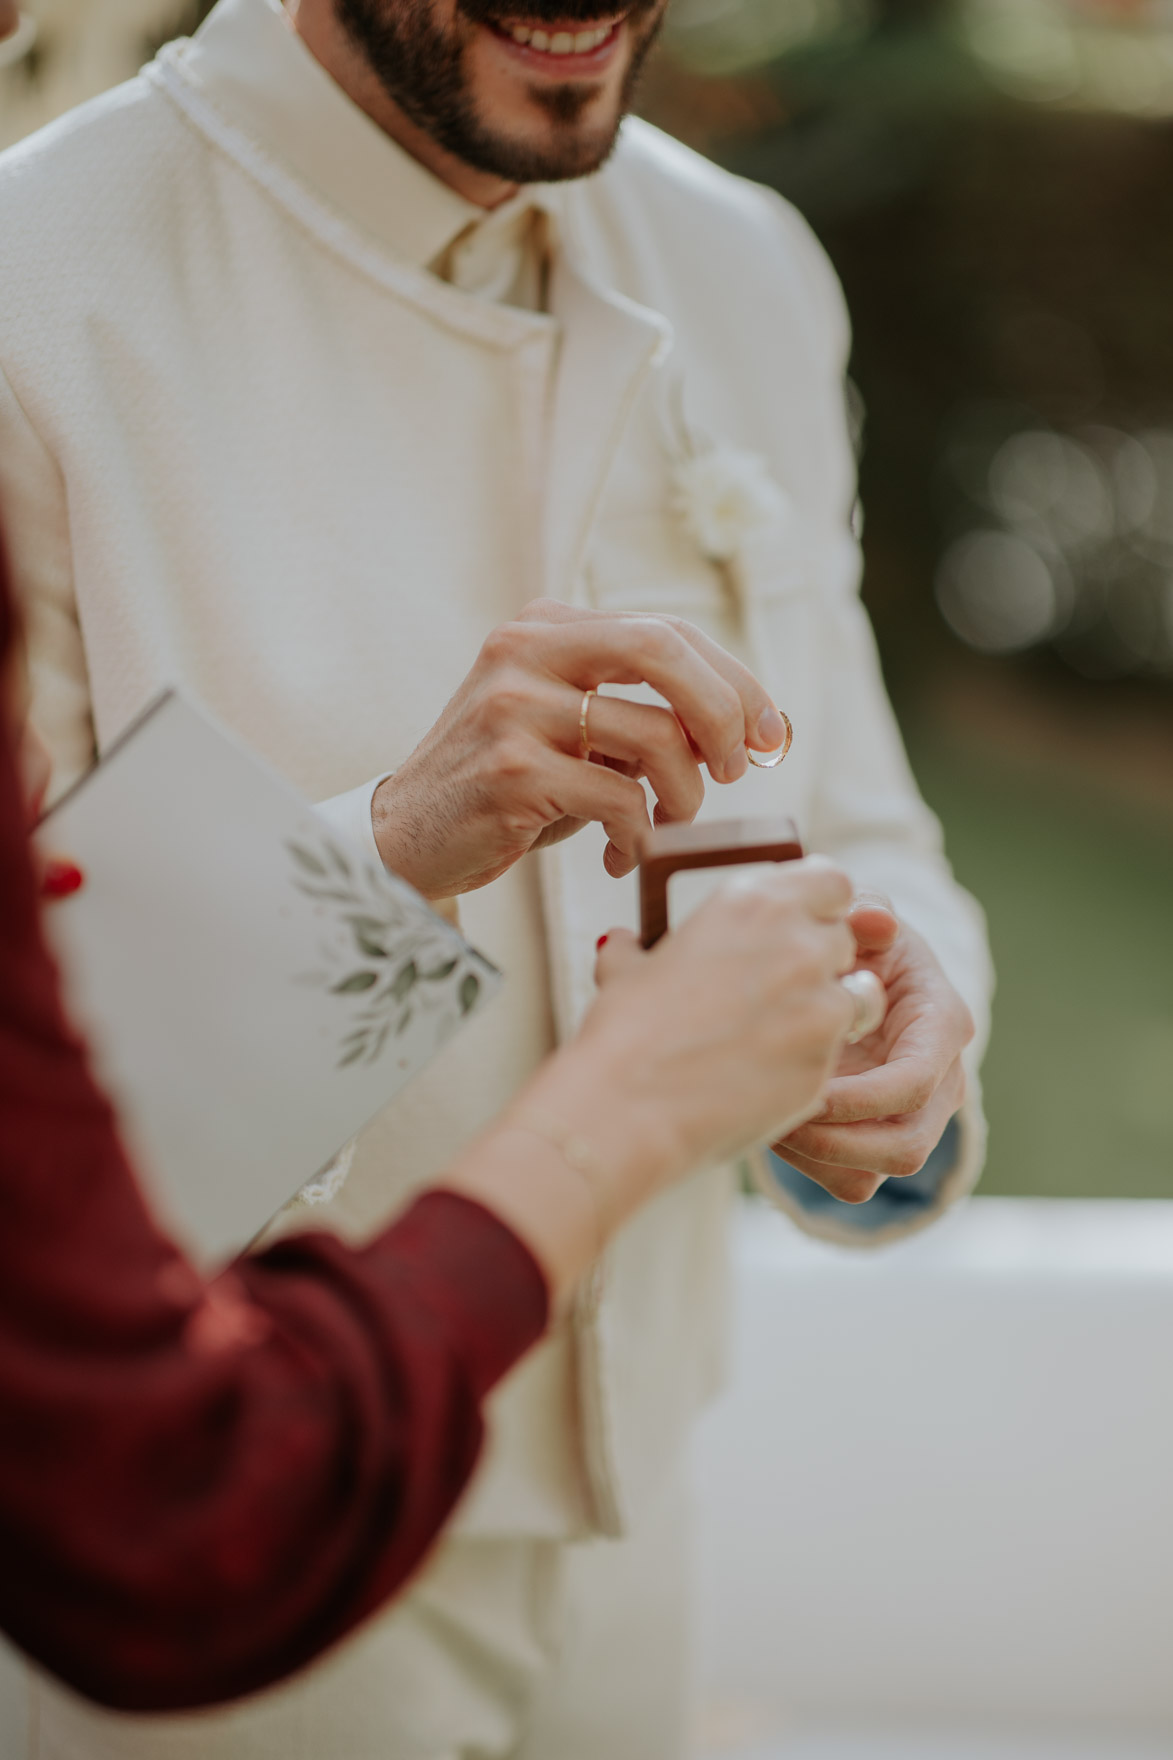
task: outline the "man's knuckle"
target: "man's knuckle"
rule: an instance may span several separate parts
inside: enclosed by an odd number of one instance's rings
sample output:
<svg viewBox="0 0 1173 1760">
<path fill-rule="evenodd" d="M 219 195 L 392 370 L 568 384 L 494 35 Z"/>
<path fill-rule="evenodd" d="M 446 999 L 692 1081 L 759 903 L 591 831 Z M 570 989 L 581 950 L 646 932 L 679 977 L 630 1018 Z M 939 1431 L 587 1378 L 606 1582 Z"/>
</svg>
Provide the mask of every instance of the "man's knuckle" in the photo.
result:
<svg viewBox="0 0 1173 1760">
<path fill-rule="evenodd" d="M 481 648 L 481 662 L 491 670 L 504 666 L 512 661 L 520 644 L 520 626 L 514 622 L 495 627 L 485 638 Z"/>
<path fill-rule="evenodd" d="M 532 782 L 537 766 L 537 754 L 531 742 L 519 736 L 516 732 L 508 731 L 497 742 L 494 754 L 494 769 L 499 780 L 504 784 L 511 787 L 524 786 Z"/>
<path fill-rule="evenodd" d="M 938 1083 L 935 1076 L 927 1072 L 917 1074 L 912 1081 L 903 1110 L 906 1115 L 914 1115 L 924 1111 L 931 1103 L 937 1091 Z"/>
<path fill-rule="evenodd" d="M 823 1164 L 831 1164 L 836 1148 L 836 1139 L 831 1132 L 816 1125 L 808 1124 L 802 1128 L 802 1153 L 812 1161 Z"/>
<path fill-rule="evenodd" d="M 683 644 L 683 639 L 663 618 L 647 617 L 638 620 L 637 637 L 640 654 L 646 662 L 667 662 L 677 656 Z"/>
<path fill-rule="evenodd" d="M 883 1182 L 882 1176 L 860 1173 L 844 1176 L 836 1181 L 833 1189 L 835 1195 L 848 1205 L 859 1206 L 870 1201 Z"/>
<path fill-rule="evenodd" d="M 899 1178 L 911 1178 L 920 1172 L 928 1159 L 932 1146 L 918 1133 L 900 1145 L 891 1158 L 891 1176 Z"/>
<path fill-rule="evenodd" d="M 506 732 L 517 725 L 532 706 L 532 694 L 525 676 L 512 668 L 503 669 L 486 695 L 484 709 L 485 717 L 491 732 Z"/>
<path fill-rule="evenodd" d="M 683 732 L 678 721 L 666 712 L 662 712 L 650 723 L 648 731 L 648 745 L 655 755 L 661 758 L 674 758 L 685 745 Z"/>
</svg>

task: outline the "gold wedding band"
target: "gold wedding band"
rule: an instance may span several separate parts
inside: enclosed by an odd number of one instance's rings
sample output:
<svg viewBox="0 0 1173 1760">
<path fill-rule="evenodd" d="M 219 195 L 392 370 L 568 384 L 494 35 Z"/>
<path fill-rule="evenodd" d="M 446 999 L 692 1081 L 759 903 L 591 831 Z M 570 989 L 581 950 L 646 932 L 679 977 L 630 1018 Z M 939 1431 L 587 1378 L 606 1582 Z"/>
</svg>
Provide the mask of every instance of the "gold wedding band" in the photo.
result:
<svg viewBox="0 0 1173 1760">
<path fill-rule="evenodd" d="M 881 980 L 870 970 L 858 970 L 843 977 L 840 981 L 852 1000 L 854 1009 L 852 1026 L 846 1037 L 847 1044 L 854 1044 L 878 1030 L 886 1016 L 888 1008 L 887 992 Z"/>
<path fill-rule="evenodd" d="M 789 717 L 783 710 L 777 710 L 785 726 L 785 740 L 780 750 L 766 757 L 760 757 L 747 747 L 747 754 L 750 764 L 760 769 L 771 770 L 780 766 L 788 755 L 793 742 L 793 728 Z"/>
<path fill-rule="evenodd" d="M 581 757 L 585 760 L 589 760 L 593 749 L 588 738 L 588 717 L 591 700 L 597 695 L 596 689 L 588 689 L 582 699 L 579 721 L 581 750 Z"/>
</svg>

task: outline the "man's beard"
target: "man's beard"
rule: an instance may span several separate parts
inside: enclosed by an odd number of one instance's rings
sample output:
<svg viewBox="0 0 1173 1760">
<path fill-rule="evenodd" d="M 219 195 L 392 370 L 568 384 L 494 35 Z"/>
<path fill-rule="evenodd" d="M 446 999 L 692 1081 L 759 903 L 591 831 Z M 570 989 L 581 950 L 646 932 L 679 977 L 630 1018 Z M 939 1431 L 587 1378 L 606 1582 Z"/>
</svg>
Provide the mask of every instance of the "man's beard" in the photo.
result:
<svg viewBox="0 0 1173 1760">
<path fill-rule="evenodd" d="M 596 82 L 569 79 L 561 85 L 535 81 L 528 95 L 549 116 L 554 135 L 548 145 L 536 146 L 488 127 L 478 114 L 465 57 L 476 27 L 506 15 L 490 0 L 459 0 L 457 27 L 448 33 L 434 22 L 430 0 L 336 0 L 337 18 L 390 97 L 433 141 L 478 171 L 515 183 L 551 182 L 584 176 L 600 167 L 613 148 L 623 116 L 629 111 L 643 65 L 664 17 L 661 0 L 636 0 L 627 16 L 626 29 L 633 33 L 633 45 L 616 112 L 596 129 L 579 126 L 584 112 L 597 97 Z M 546 17 L 556 22 L 592 21 L 600 16 L 600 0 L 524 0 L 526 21 Z"/>
</svg>

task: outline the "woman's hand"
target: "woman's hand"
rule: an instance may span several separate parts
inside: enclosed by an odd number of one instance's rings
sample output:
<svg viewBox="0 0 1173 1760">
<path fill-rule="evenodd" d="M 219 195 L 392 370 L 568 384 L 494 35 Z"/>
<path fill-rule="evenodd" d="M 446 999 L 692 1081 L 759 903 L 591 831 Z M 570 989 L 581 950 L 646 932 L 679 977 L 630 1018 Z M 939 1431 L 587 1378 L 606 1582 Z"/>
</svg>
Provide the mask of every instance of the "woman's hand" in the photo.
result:
<svg viewBox="0 0 1173 1760">
<path fill-rule="evenodd" d="M 837 1056 L 855 1016 L 854 1005 L 838 979 L 856 963 L 856 942 L 846 919 L 853 895 L 849 879 L 821 857 L 728 881 L 689 921 L 646 953 L 628 931 L 614 931 L 600 948 L 598 996 L 577 1038 L 548 1060 L 501 1119 L 459 1158 L 443 1182 L 489 1206 L 528 1244 L 544 1268 L 555 1301 L 564 1297 L 617 1230 L 651 1197 L 701 1166 L 785 1134 L 818 1110 Z"/>
<path fill-rule="evenodd" d="M 608 1187 L 607 1201 L 622 1210 L 705 1162 L 728 1158 L 755 1142 L 779 1139 L 817 1111 L 855 1010 L 838 979 L 856 964 L 856 943 L 846 920 L 853 893 L 848 877 L 823 858 L 814 858 L 731 880 L 681 927 L 646 954 L 626 930 L 609 935 L 599 957 L 600 993 L 577 1039 L 551 1060 L 507 1115 L 507 1122 L 542 1121 L 547 1134 L 556 1129 L 583 1141 Z"/>
<path fill-rule="evenodd" d="M 785 729 L 776 709 L 750 672 L 690 624 L 672 617 L 598 614 L 540 600 L 489 636 L 471 673 L 419 748 L 374 794 L 373 829 L 384 863 L 431 899 L 455 896 L 495 880 L 528 851 L 567 837 L 592 820 L 602 823 L 610 840 L 603 860 L 616 878 L 634 869 L 638 833 L 649 824 L 641 777 L 648 778 L 657 799 L 657 821 L 691 821 L 703 800 L 702 762 L 717 782 L 734 781 L 746 771 L 746 746 L 767 752 L 782 744 Z M 594 695 L 588 705 L 588 732 L 593 762 L 583 762 L 581 723 L 584 693 L 606 683 L 651 685 L 671 706 L 667 708 Z"/>
<path fill-rule="evenodd" d="M 48 749 L 30 723 L 26 722 L 18 737 L 17 759 L 27 805 L 30 826 L 35 824 L 42 811 L 51 775 L 51 759 Z M 47 900 L 61 899 L 76 893 L 84 885 L 84 876 L 77 864 L 61 856 L 35 858 L 42 896 Z"/>
</svg>

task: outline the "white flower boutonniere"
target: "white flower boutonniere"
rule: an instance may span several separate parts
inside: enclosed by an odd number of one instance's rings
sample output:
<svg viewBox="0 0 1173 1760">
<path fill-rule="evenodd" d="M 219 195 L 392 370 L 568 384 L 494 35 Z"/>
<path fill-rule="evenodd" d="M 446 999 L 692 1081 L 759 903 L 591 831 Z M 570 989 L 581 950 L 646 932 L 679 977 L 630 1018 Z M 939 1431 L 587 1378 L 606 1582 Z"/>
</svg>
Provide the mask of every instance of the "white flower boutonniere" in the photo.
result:
<svg viewBox="0 0 1173 1760">
<path fill-rule="evenodd" d="M 772 476 L 767 462 L 761 455 L 718 442 L 678 460 L 674 468 L 675 505 L 688 533 L 708 560 L 725 564 L 736 558 L 747 539 L 767 528 L 786 522 L 791 510 L 789 497 Z"/>
</svg>

